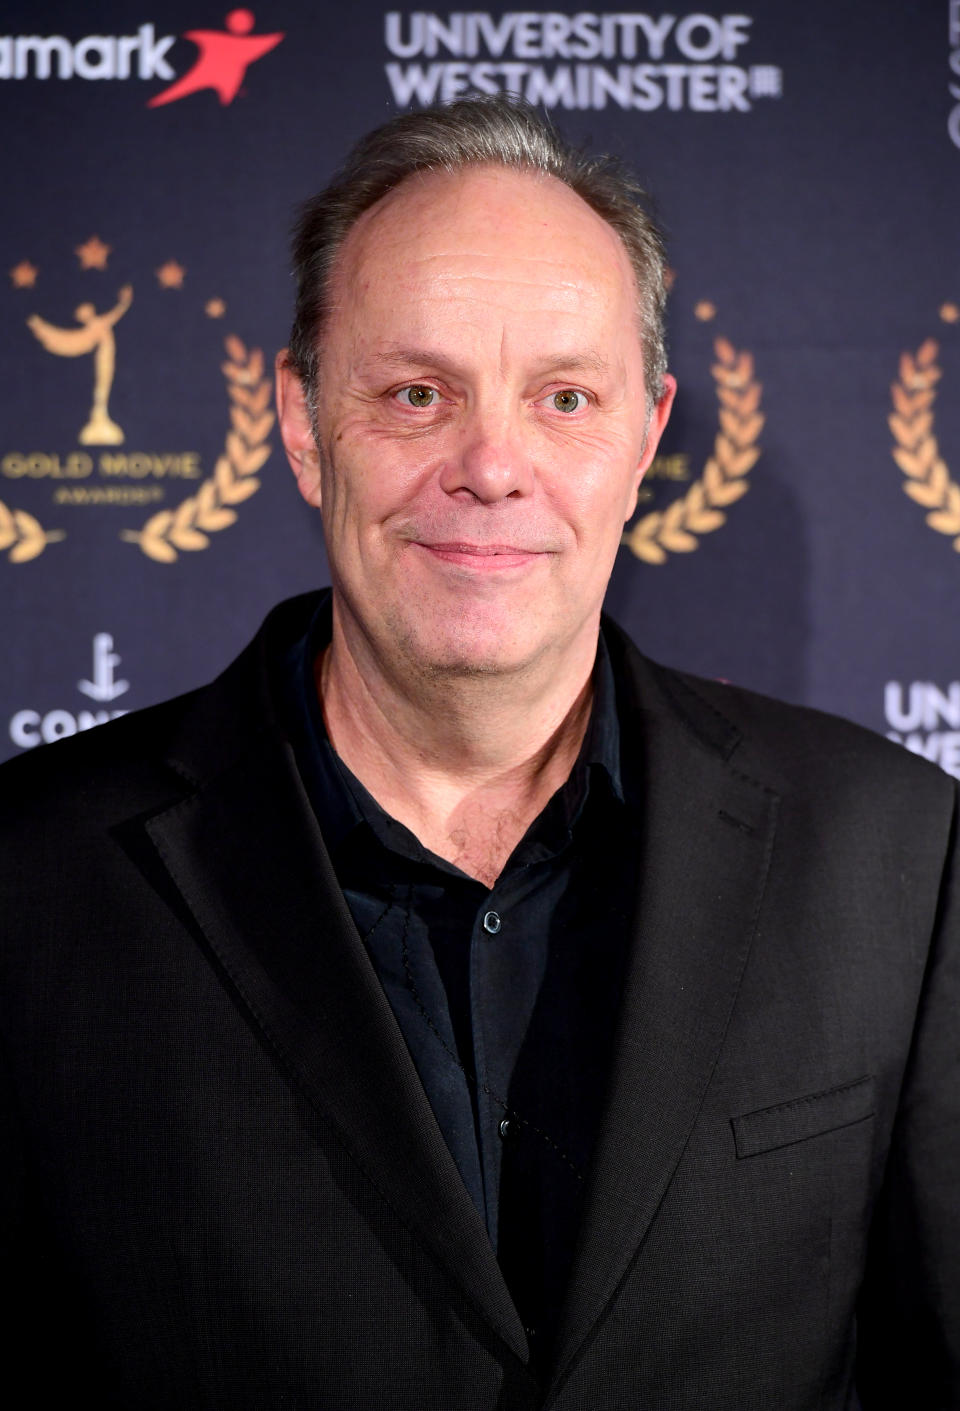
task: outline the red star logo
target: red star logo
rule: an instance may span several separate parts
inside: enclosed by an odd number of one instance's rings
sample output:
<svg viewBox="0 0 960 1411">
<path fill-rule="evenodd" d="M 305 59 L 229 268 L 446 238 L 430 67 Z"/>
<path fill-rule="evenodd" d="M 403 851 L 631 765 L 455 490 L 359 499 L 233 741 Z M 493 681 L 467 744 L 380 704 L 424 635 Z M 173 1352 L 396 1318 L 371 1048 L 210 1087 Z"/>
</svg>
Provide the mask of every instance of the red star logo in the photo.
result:
<svg viewBox="0 0 960 1411">
<path fill-rule="evenodd" d="M 226 31 L 197 30 L 185 32 L 184 36 L 198 47 L 199 53 L 193 67 L 167 88 L 156 94 L 147 103 L 148 108 L 165 105 L 207 88 L 213 89 L 218 95 L 223 106 L 231 103 L 239 91 L 249 66 L 278 45 L 286 35 L 282 32 L 260 35 L 251 34 L 256 18 L 250 10 L 236 8 L 225 17 Z"/>
</svg>

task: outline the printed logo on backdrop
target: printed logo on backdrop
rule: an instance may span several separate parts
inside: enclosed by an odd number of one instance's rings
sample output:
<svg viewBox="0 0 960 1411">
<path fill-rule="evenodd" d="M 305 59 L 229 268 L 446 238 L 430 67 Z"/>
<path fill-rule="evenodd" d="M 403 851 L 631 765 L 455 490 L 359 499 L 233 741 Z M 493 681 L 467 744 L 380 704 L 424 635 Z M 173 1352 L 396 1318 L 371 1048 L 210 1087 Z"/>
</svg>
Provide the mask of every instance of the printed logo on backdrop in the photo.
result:
<svg viewBox="0 0 960 1411">
<path fill-rule="evenodd" d="M 744 14 L 580 12 L 571 15 L 548 11 L 441 13 L 415 9 L 385 13 L 384 40 L 389 57 L 384 70 L 394 102 L 401 108 L 476 94 L 517 93 L 534 105 L 571 110 L 601 110 L 611 104 L 628 111 L 751 112 L 755 100 L 782 96 L 782 68 L 766 62 L 747 63 L 753 18 Z"/>
<path fill-rule="evenodd" d="M 760 457 L 759 437 L 765 423 L 761 407 L 762 385 L 756 378 L 753 355 L 721 336 L 713 339 L 711 372 L 717 403 L 718 422 L 712 449 L 698 477 L 694 478 L 688 453 L 657 454 L 641 485 L 638 516 L 623 537 L 623 542 L 640 561 L 656 566 L 665 563 L 671 553 L 689 553 L 699 546 L 701 537 L 724 527 L 729 509 L 749 491 L 749 473 Z M 704 324 L 716 317 L 715 305 L 703 300 L 695 306 L 695 317 Z"/>
<path fill-rule="evenodd" d="M 901 682 L 889 681 L 884 687 L 884 713 L 888 738 L 940 766 L 949 774 L 960 779 L 960 681 L 951 682 L 944 688 L 928 681 Z"/>
<path fill-rule="evenodd" d="M 89 677 L 76 681 L 76 689 L 83 701 L 70 708 L 56 707 L 42 711 L 34 708 L 18 709 L 8 723 L 9 737 L 18 748 L 24 750 L 70 736 L 128 713 L 125 709 L 116 708 L 113 703 L 130 690 L 130 682 L 117 678 L 116 669 L 122 660 L 114 648 L 114 639 L 110 633 L 98 632 L 92 638 L 92 664 Z"/>
<path fill-rule="evenodd" d="M 238 507 L 261 487 L 257 474 L 270 455 L 271 389 L 260 348 L 250 348 L 235 334 L 221 334 L 228 303 L 217 291 L 193 291 L 188 269 L 172 256 L 152 271 L 142 271 L 118 284 L 112 277 L 112 247 L 93 234 L 74 249 L 73 297 L 66 301 L 45 294 L 44 271 L 25 256 L 10 269 L 5 313 L 9 339 L 19 339 L 15 367 L 28 380 L 15 399 L 0 442 L 0 552 L 11 564 L 25 564 L 67 537 L 95 533 L 137 548 L 154 562 L 175 563 L 181 553 L 207 549 L 213 536 L 237 522 Z M 156 350 L 166 336 L 188 350 L 187 362 L 171 360 L 178 381 L 158 419 Z M 164 424 L 163 440 L 139 424 L 148 415 Z M 212 429 L 197 446 L 198 426 Z"/>
<path fill-rule="evenodd" d="M 916 350 L 906 350 L 901 354 L 897 379 L 891 385 L 892 410 L 888 420 L 894 438 L 893 457 L 904 476 L 903 490 L 912 500 L 926 510 L 926 522 L 932 530 L 952 538 L 954 550 L 960 553 L 960 485 L 953 477 L 937 436 L 935 419 L 938 385 L 942 376 L 940 343 L 928 337 Z M 940 318 L 947 326 L 960 324 L 960 306 L 949 301 L 941 306 Z"/>
<path fill-rule="evenodd" d="M 89 34 L 73 40 L 62 34 L 0 35 L 0 80 L 165 81 L 170 85 L 149 99 L 147 107 L 164 106 L 206 89 L 214 90 L 223 106 L 232 103 L 240 91 L 248 68 L 277 46 L 285 37 L 284 33 L 255 34 L 255 16 L 251 10 L 235 8 L 225 16 L 223 30 L 193 28 L 181 35 L 198 49 L 193 64 L 179 78 L 169 56 L 179 36 L 158 34 L 154 23 L 142 23 L 132 35 Z"/>
</svg>

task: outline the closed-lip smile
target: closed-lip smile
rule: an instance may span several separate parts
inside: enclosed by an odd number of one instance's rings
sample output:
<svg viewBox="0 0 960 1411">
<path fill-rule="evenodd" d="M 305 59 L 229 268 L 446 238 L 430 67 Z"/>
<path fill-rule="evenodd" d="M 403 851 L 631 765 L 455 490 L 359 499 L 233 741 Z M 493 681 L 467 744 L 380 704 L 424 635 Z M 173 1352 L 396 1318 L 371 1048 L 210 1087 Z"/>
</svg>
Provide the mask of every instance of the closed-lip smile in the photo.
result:
<svg viewBox="0 0 960 1411">
<path fill-rule="evenodd" d="M 428 542 L 416 540 L 415 545 L 438 559 L 453 565 L 465 567 L 474 571 L 501 571 L 509 568 L 523 566 L 545 555 L 548 551 L 503 544 L 480 544 L 458 541 Z"/>
</svg>

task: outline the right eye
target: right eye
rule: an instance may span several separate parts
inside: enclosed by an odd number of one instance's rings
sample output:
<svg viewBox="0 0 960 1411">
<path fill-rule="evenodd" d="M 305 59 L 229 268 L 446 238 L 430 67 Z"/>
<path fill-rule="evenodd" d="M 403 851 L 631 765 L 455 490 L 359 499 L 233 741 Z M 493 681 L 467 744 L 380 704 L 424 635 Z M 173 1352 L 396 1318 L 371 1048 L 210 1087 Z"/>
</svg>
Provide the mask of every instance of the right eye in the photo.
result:
<svg viewBox="0 0 960 1411">
<path fill-rule="evenodd" d="M 416 408 L 427 408 L 433 406 L 439 398 L 439 394 L 435 388 L 422 384 L 412 384 L 398 390 L 394 395 L 395 399 L 406 405 Z"/>
</svg>

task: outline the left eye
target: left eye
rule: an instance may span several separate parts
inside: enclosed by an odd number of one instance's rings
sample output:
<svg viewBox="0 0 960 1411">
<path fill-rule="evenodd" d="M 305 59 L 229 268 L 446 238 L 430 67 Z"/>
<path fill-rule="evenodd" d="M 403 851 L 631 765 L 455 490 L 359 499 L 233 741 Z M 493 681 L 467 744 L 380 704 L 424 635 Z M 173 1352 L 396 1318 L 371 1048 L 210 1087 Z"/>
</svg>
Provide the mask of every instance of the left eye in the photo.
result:
<svg viewBox="0 0 960 1411">
<path fill-rule="evenodd" d="M 586 403 L 586 398 L 584 394 L 574 389 L 563 389 L 553 394 L 548 400 L 555 409 L 564 413 L 571 413 L 580 410 Z"/>
<path fill-rule="evenodd" d="M 407 405 L 418 408 L 426 408 L 434 405 L 439 396 L 435 388 L 425 385 L 415 384 L 400 389 L 395 395 L 397 400 Z"/>
</svg>

